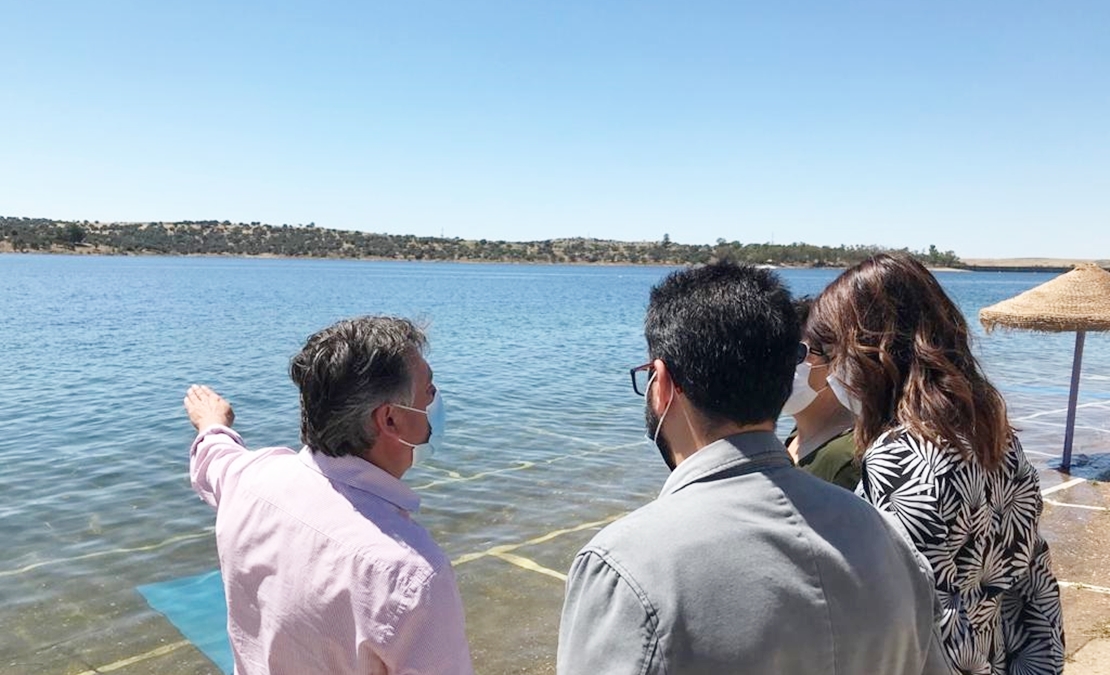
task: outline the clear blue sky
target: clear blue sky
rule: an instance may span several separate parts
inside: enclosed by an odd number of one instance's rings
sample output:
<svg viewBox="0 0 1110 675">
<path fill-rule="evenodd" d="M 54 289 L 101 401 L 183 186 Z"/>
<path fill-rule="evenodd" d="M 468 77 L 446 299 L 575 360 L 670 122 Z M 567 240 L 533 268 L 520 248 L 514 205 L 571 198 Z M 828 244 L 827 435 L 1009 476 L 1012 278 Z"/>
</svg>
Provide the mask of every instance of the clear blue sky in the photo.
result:
<svg viewBox="0 0 1110 675">
<path fill-rule="evenodd" d="M 964 257 L 1027 256 L 1110 258 L 1110 2 L 600 2 L 207 2 L 68 2 L 0 0 L 0 215 L 109 221 L 228 219 L 470 238 L 525 240 L 572 236 L 707 243 L 716 239 L 951 248 Z"/>
</svg>

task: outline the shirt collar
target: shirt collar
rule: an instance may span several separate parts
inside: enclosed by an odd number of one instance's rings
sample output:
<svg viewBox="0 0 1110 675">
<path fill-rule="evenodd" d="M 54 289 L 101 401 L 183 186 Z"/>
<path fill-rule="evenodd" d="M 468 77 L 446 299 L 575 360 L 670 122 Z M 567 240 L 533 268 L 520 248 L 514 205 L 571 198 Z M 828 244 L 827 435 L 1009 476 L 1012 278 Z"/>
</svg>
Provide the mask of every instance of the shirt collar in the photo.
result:
<svg viewBox="0 0 1110 675">
<path fill-rule="evenodd" d="M 395 505 L 406 512 L 414 513 L 419 510 L 420 496 L 401 481 L 377 466 L 359 457 L 349 455 L 334 457 L 321 453 L 315 453 L 306 446 L 297 454 L 301 462 L 329 479 L 372 494 Z"/>
<path fill-rule="evenodd" d="M 749 465 L 752 471 L 778 466 L 793 466 L 782 442 L 771 431 L 752 431 L 733 435 L 706 445 L 682 462 L 669 476 L 660 493 L 660 497 L 676 492 L 687 486 L 727 469 Z"/>
</svg>

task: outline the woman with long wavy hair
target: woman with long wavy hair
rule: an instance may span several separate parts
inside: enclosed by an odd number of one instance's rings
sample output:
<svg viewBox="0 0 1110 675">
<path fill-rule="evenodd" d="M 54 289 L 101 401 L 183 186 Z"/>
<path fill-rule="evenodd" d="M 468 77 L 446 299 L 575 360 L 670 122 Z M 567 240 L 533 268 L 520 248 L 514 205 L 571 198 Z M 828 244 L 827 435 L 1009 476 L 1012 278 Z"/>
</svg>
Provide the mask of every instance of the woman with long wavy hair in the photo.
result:
<svg viewBox="0 0 1110 675">
<path fill-rule="evenodd" d="M 958 672 L 989 675 L 1062 672 L 1064 642 L 1058 584 L 1051 570 L 1049 550 L 1038 529 L 1042 503 L 1037 472 L 1026 459 L 1014 429 L 1010 426 L 1003 398 L 985 376 L 970 347 L 970 332 L 962 314 L 927 269 L 909 256 L 881 254 L 848 269 L 825 289 L 811 310 L 807 330 L 819 340 L 830 361 L 829 384 L 843 404 L 856 415 L 855 442 L 863 450 L 860 494 L 877 507 L 896 516 L 932 565 L 943 613 L 938 626 L 952 665 Z"/>
</svg>

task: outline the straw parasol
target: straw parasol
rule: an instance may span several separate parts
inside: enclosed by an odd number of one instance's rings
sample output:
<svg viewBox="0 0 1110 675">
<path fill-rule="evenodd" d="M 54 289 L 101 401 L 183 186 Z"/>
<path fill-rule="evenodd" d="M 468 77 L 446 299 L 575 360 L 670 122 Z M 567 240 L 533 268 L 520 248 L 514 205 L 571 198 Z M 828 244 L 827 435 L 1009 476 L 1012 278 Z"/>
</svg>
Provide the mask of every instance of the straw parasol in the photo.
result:
<svg viewBox="0 0 1110 675">
<path fill-rule="evenodd" d="M 1093 263 L 1076 265 L 1073 270 L 1014 297 L 981 310 L 979 315 L 980 321 L 988 332 L 999 326 L 1045 332 L 1076 332 L 1076 339 L 1063 454 L 1062 470 L 1066 472 L 1070 467 L 1073 433 L 1080 371 L 1086 331 L 1110 331 L 1110 273 Z"/>
</svg>

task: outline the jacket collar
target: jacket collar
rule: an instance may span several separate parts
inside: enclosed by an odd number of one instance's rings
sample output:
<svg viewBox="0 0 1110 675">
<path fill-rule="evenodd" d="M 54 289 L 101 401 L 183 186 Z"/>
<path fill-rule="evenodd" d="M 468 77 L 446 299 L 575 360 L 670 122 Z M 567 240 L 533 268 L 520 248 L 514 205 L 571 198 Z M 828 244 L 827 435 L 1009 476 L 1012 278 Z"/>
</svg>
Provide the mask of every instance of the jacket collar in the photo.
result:
<svg viewBox="0 0 1110 675">
<path fill-rule="evenodd" d="M 729 436 L 704 446 L 681 463 L 669 476 L 660 493 L 660 497 L 674 493 L 692 484 L 726 470 L 732 469 L 743 473 L 759 471 L 780 466 L 793 466 L 782 442 L 771 431 L 752 431 Z"/>
<path fill-rule="evenodd" d="M 306 445 L 297 455 L 302 463 L 333 481 L 341 483 L 361 491 L 370 493 L 386 501 L 407 512 L 414 513 L 419 510 L 420 496 L 401 481 L 379 467 L 359 457 L 349 456 L 334 457 L 321 453 L 315 453 Z"/>
</svg>

